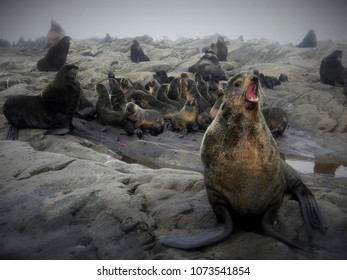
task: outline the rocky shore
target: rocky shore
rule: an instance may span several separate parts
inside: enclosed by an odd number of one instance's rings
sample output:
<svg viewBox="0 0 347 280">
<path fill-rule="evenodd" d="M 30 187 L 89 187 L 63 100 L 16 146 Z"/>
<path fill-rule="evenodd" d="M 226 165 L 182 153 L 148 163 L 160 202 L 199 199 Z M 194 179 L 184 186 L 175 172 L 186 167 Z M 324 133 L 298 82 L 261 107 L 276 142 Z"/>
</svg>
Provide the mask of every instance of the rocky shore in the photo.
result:
<svg viewBox="0 0 347 280">
<path fill-rule="evenodd" d="M 39 129 L 20 129 L 18 141 L 0 140 L 0 258 L 9 259 L 347 259 L 347 98 L 343 93 L 343 88 L 320 84 L 319 63 L 324 56 L 337 49 L 347 53 L 347 42 L 317 42 L 317 48 L 296 48 L 292 45 L 283 45 L 264 39 L 256 39 L 245 42 L 241 39 L 224 38 L 228 43 L 227 61 L 219 63 L 230 78 L 236 72 L 258 70 L 266 75 L 278 77 L 282 72 L 288 76 L 288 81 L 272 89 L 264 89 L 263 104 L 282 108 L 288 113 L 289 125 L 283 136 L 276 139 L 284 158 L 297 162 L 311 162 L 316 168 L 308 173 L 298 165 L 294 166 L 300 173 L 303 180 L 315 195 L 328 227 L 326 234 L 315 232 L 312 240 L 308 240 L 301 219 L 297 202 L 286 196 L 275 225 L 276 230 L 310 249 L 312 255 L 292 249 L 274 239 L 256 232 L 236 232 L 225 242 L 198 250 L 184 251 L 165 247 L 157 241 L 158 236 L 191 232 L 214 227 L 216 220 L 205 193 L 199 151 L 203 133 L 195 132 L 180 138 L 179 133 L 167 130 L 157 136 L 146 134 L 140 139 L 135 135 L 127 136 L 121 127 L 103 127 L 96 118 L 88 120 L 75 118 L 75 132 L 64 136 L 46 135 Z M 97 100 L 95 83 L 107 77 L 110 70 L 118 78 L 128 78 L 143 85 L 153 78 L 155 72 L 163 70 L 172 76 L 178 76 L 199 60 L 202 48 L 216 41 L 219 35 L 215 34 L 204 38 L 155 41 L 146 35 L 136 38 L 151 61 L 138 63 L 131 62 L 129 49 L 134 38 L 125 38 L 73 40 L 67 60 L 68 64 L 76 64 L 79 68 L 79 79 L 86 97 L 95 104 Z M 0 65 L 0 106 L 10 96 L 21 94 L 39 94 L 54 77 L 55 72 L 38 72 L 36 62 L 45 55 L 46 50 L 34 43 L 15 47 L 7 45 L 1 46 Z M 1 112 L 0 117 L 0 139 L 5 139 L 9 125 Z M 341 62 L 347 66 L 347 55 Z"/>
</svg>

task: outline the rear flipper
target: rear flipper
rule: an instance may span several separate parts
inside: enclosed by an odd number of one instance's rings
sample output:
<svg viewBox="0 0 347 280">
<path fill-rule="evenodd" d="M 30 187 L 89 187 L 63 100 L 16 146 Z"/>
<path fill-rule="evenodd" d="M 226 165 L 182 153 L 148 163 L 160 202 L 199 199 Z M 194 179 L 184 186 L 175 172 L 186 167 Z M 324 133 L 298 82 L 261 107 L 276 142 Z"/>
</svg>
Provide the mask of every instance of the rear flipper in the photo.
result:
<svg viewBox="0 0 347 280">
<path fill-rule="evenodd" d="M 270 236 L 278 240 L 291 247 L 302 250 L 309 253 L 307 250 L 295 243 L 291 241 L 279 233 L 274 230 L 272 226 L 278 211 L 279 207 L 279 205 L 275 204 L 277 205 L 273 205 L 267 210 L 262 219 L 262 227 L 266 235 Z"/>
<path fill-rule="evenodd" d="M 6 138 L 6 140 L 17 140 L 18 138 L 18 128 L 14 126 L 11 125 L 8 131 Z"/>
<path fill-rule="evenodd" d="M 186 235 L 175 237 L 169 237 L 159 238 L 159 241 L 166 246 L 181 249 L 194 249 L 214 244 L 223 241 L 229 237 L 232 232 L 233 228 L 233 224 L 232 222 L 231 215 L 225 206 L 220 205 L 215 207 L 219 208 L 218 209 L 218 214 L 223 216 L 224 223 L 214 229 L 210 229 L 193 235 Z"/>
<path fill-rule="evenodd" d="M 311 239 L 312 235 L 313 227 L 320 229 L 322 233 L 325 233 L 326 229 L 323 219 L 315 199 L 312 193 L 302 181 L 299 178 L 294 184 L 290 190 L 291 192 L 299 203 L 305 226 L 308 235 Z"/>
</svg>

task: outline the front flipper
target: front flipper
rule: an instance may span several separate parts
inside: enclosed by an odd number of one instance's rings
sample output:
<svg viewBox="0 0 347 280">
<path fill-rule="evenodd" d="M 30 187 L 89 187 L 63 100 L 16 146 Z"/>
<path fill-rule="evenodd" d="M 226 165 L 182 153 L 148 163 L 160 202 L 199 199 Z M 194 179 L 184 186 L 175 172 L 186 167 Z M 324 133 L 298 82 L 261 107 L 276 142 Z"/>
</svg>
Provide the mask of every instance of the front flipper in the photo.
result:
<svg viewBox="0 0 347 280">
<path fill-rule="evenodd" d="M 312 237 L 312 227 L 320 229 L 322 233 L 325 233 L 326 227 L 323 221 L 323 219 L 315 199 L 312 193 L 302 181 L 299 178 L 294 184 L 290 190 L 291 192 L 299 203 L 301 212 L 303 217 L 306 230 L 307 233 L 310 238 Z"/>
<path fill-rule="evenodd" d="M 175 237 L 167 237 L 159 238 L 159 241 L 166 246 L 181 249 L 194 249 L 214 244 L 223 241 L 229 237 L 233 230 L 233 225 L 230 212 L 228 211 L 226 207 L 222 205 L 215 206 L 218 208 L 218 215 L 222 216 L 223 216 L 224 223 L 220 224 L 217 228 L 203 231 L 197 234 L 191 235 L 186 235 Z"/>
</svg>

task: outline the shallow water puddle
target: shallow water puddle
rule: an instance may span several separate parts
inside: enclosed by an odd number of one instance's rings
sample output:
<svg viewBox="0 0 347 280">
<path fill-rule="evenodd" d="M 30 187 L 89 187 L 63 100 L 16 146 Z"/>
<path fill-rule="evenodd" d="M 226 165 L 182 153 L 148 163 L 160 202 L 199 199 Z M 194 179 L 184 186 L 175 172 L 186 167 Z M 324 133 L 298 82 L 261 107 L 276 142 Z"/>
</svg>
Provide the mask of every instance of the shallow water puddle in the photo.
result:
<svg viewBox="0 0 347 280">
<path fill-rule="evenodd" d="M 310 174 L 308 173 L 324 174 L 332 176 L 338 178 L 347 178 L 347 163 L 336 160 L 326 159 L 328 160 L 320 159 L 311 159 L 313 160 L 305 159 L 292 159 L 288 157 L 284 160 L 296 170 L 300 172 Z"/>
</svg>

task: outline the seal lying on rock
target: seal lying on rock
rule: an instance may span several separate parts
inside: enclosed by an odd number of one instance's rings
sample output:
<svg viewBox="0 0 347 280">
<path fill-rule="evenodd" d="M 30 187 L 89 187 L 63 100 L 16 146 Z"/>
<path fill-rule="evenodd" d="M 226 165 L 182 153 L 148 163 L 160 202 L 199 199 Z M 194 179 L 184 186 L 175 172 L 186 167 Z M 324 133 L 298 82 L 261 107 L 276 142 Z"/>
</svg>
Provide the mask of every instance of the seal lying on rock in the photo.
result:
<svg viewBox="0 0 347 280">
<path fill-rule="evenodd" d="M 219 227 L 196 235 L 176 237 L 167 237 L 160 240 L 164 244 L 171 247 L 186 249 L 198 248 L 220 242 L 228 238 L 234 229 L 234 225 L 248 226 L 255 227 L 254 223 L 259 221 L 262 228 L 266 234 L 296 248 L 302 248 L 273 229 L 272 224 L 281 205 L 285 193 L 291 193 L 299 203 L 307 234 L 311 236 L 314 227 L 324 231 L 325 227 L 314 196 L 292 168 L 280 158 L 276 143 L 266 124 L 260 108 L 260 86 L 258 77 L 242 73 L 230 79 L 226 95 L 216 117 L 207 130 L 201 143 L 201 157 L 204 168 L 204 177 L 208 199 L 216 215 Z"/>
<path fill-rule="evenodd" d="M 8 140 L 14 140 L 18 138 L 18 128 L 39 128 L 46 129 L 61 128 L 53 130 L 49 134 L 63 134 L 68 133 L 70 129 L 73 129 L 72 119 L 78 106 L 81 90 L 81 86 L 77 79 L 78 66 L 72 65 L 64 65 L 57 73 L 54 80 L 44 89 L 40 95 L 33 96 L 23 95 L 12 96 L 7 99 L 3 106 L 3 112 L 11 126 L 7 135 Z"/>
</svg>

